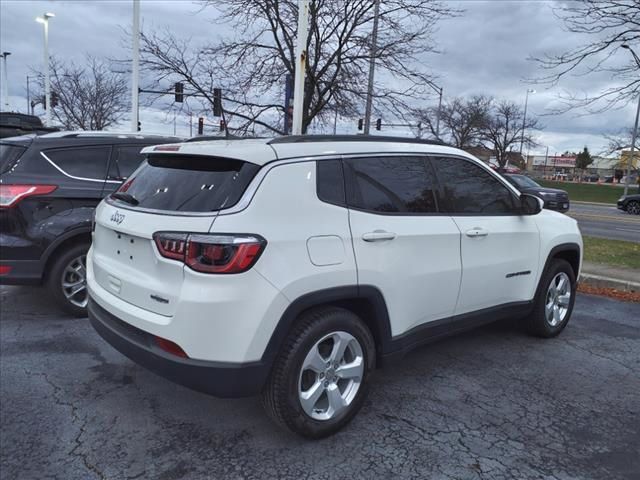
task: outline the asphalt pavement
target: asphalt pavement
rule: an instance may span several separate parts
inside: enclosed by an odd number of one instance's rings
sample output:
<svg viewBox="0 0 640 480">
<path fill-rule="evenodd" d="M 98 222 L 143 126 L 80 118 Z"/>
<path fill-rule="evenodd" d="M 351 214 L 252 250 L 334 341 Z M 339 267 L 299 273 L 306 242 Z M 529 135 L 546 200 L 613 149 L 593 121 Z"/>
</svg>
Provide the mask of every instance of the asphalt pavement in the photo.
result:
<svg viewBox="0 0 640 480">
<path fill-rule="evenodd" d="M 41 289 L 0 286 L 0 477 L 4 479 L 265 479 L 269 478 L 350 479 L 418 478 L 423 479 L 637 479 L 640 468 L 640 305 L 580 294 L 572 321 L 560 337 L 548 341 L 526 336 L 508 321 L 437 342 L 410 354 L 401 363 L 376 373 L 368 403 L 348 428 L 333 437 L 315 442 L 303 440 L 279 429 L 266 418 L 257 399 L 220 400 L 179 387 L 133 364 L 100 339 L 85 319 L 68 318 L 56 312 Z"/>
<path fill-rule="evenodd" d="M 574 218 L 578 221 L 582 234 L 596 237 L 629 241 L 640 243 L 640 216 L 632 215 L 617 209 L 615 205 L 611 206 L 595 204 L 579 203 L 572 202 L 569 210 L 568 215 Z"/>
</svg>

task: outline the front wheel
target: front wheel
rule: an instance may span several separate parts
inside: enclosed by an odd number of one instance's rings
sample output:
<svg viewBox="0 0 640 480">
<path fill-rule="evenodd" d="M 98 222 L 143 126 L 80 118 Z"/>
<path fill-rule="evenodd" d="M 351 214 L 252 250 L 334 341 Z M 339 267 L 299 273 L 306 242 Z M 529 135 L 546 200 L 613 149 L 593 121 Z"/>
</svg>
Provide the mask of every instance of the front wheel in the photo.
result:
<svg viewBox="0 0 640 480">
<path fill-rule="evenodd" d="M 87 243 L 81 243 L 73 246 L 59 253 L 53 261 L 47 276 L 47 286 L 48 290 L 56 302 L 64 311 L 78 317 L 86 316 L 87 312 L 88 294 L 86 284 L 86 257 L 89 247 Z"/>
<path fill-rule="evenodd" d="M 321 438 L 333 434 L 349 423 L 361 407 L 366 397 L 369 378 L 375 365 L 375 345 L 372 335 L 364 323 L 352 312 L 340 308 L 328 307 L 306 313 L 299 320 L 285 342 L 284 348 L 276 360 L 269 380 L 262 394 L 263 404 L 267 412 L 277 423 L 302 436 L 309 438 Z"/>
<path fill-rule="evenodd" d="M 541 280 L 537 295 L 534 301 L 534 308 L 527 320 L 528 330 L 534 335 L 546 338 L 557 336 L 566 326 L 570 318 L 573 309 L 576 293 L 576 278 L 572 266 L 564 259 L 554 259 L 543 274 Z"/>
</svg>

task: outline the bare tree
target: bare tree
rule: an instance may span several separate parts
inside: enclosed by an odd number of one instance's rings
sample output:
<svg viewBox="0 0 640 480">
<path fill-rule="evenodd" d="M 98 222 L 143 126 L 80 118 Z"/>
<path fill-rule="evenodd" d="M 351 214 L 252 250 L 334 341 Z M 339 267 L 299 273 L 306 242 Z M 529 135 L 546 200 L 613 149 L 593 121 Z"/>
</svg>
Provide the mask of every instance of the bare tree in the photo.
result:
<svg viewBox="0 0 640 480">
<path fill-rule="evenodd" d="M 85 66 L 79 66 L 72 62 L 67 63 L 52 57 L 50 66 L 51 80 L 51 90 L 55 100 L 52 104 L 52 113 L 54 118 L 63 125 L 64 129 L 75 130 L 102 130 L 117 124 L 128 110 L 129 92 L 128 82 L 123 74 L 111 71 L 108 65 L 102 60 L 87 55 Z M 43 76 L 39 75 L 40 98 L 44 96 Z"/>
<path fill-rule="evenodd" d="M 537 118 L 531 117 L 527 117 L 523 123 L 524 113 L 522 109 L 517 103 L 503 100 L 492 105 L 482 133 L 485 143 L 494 150 L 499 169 L 503 171 L 514 145 L 518 145 L 522 140 L 525 145 L 535 145 L 531 131 L 542 128 Z"/>
<path fill-rule="evenodd" d="M 567 30 L 572 33 L 588 35 L 590 41 L 560 54 L 548 54 L 540 58 L 533 58 L 549 73 L 536 80 L 543 83 L 556 84 L 569 75 L 584 75 L 600 72 L 609 73 L 619 83 L 590 96 L 565 95 L 561 97 L 564 104 L 557 112 L 564 112 L 577 107 L 584 107 L 591 113 L 624 106 L 640 93 L 640 67 L 628 52 L 620 50 L 622 45 L 640 46 L 640 2 L 636 0 L 583 0 L 578 2 L 563 2 L 554 11 L 557 17 L 562 20 Z M 614 63 L 615 55 L 624 55 L 625 64 Z"/>
<path fill-rule="evenodd" d="M 434 137 L 460 148 L 474 147 L 480 143 L 493 98 L 482 95 L 476 95 L 467 99 L 458 97 L 444 103 L 439 113 L 437 107 L 415 110 L 415 115 L 426 127 Z M 436 128 L 439 114 L 440 116 L 440 134 L 439 139 Z"/>
<path fill-rule="evenodd" d="M 223 88 L 224 108 L 241 132 L 254 124 L 274 133 L 283 134 L 285 77 L 294 77 L 298 4 L 297 0 L 217 0 L 203 2 L 203 10 L 214 6 L 220 14 L 219 22 L 233 28 L 234 36 L 203 48 L 193 48 L 188 40 L 180 40 L 168 31 L 144 34 L 141 38 L 142 66 L 153 75 L 157 86 L 164 80 L 185 82 L 185 88 L 198 95 L 208 109 L 213 106 L 212 91 L 214 87 Z M 315 120 L 323 120 L 330 112 L 348 116 L 357 115 L 365 101 L 374 3 L 370 0 L 311 0 L 303 123 L 303 132 Z M 380 7 L 378 42 L 375 57 L 378 81 L 374 91 L 374 108 L 377 113 L 388 112 L 394 115 L 405 113 L 414 102 L 430 95 L 431 76 L 423 69 L 424 55 L 435 51 L 432 34 L 439 19 L 457 14 L 455 10 L 436 0 L 385 0 Z"/>
</svg>

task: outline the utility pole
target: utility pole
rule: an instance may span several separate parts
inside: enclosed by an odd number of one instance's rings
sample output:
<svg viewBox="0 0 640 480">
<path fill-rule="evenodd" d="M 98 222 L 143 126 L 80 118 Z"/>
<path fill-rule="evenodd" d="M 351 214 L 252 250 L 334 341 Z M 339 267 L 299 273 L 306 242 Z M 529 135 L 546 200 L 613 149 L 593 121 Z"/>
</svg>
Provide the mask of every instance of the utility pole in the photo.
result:
<svg viewBox="0 0 640 480">
<path fill-rule="evenodd" d="M 367 93 L 364 123 L 364 134 L 367 135 L 370 133 L 370 126 L 372 106 L 372 100 L 374 84 L 375 64 L 375 59 L 377 48 L 378 22 L 379 18 L 380 0 L 375 0 L 374 9 L 373 28 L 371 36 L 370 55 L 369 73 Z"/>
<path fill-rule="evenodd" d="M 131 126 L 131 130 L 134 134 L 138 132 L 139 112 L 139 44 L 140 4 L 139 0 L 133 0 L 133 11 L 132 34 L 132 71 L 131 94 L 132 98 Z"/>
<path fill-rule="evenodd" d="M 631 169 L 634 160 L 635 146 L 637 135 L 638 125 L 640 113 L 640 95 L 638 98 L 638 104 L 636 112 L 634 127 L 633 126 L 631 145 L 629 163 L 628 161 L 626 175 L 624 191 L 623 195 L 627 197 L 630 180 Z M 640 70 L 640 59 L 633 49 L 627 44 L 623 44 L 622 47 L 629 50 L 633 56 L 633 57 Z"/>
<path fill-rule="evenodd" d="M 298 7 L 297 46 L 294 85 L 293 118 L 292 135 L 301 135 L 302 131 L 304 100 L 304 93 L 306 69 L 307 57 L 307 43 L 309 24 L 308 26 L 309 6 L 309 0 L 299 0 Z"/>
<path fill-rule="evenodd" d="M 4 103 L 4 107 L 5 111 L 9 111 L 9 92 L 8 83 L 7 62 L 7 58 L 11 53 L 6 51 L 2 53 L 3 61 L 3 75 Z"/>
<path fill-rule="evenodd" d="M 526 94 L 525 102 L 523 119 L 521 136 L 520 149 L 519 151 L 521 158 L 522 156 L 525 130 L 528 101 L 528 97 L 530 93 L 535 93 L 537 92 L 533 89 L 527 89 Z"/>
<path fill-rule="evenodd" d="M 443 92 L 443 88 L 439 86 L 439 104 L 437 114 L 436 130 L 436 134 L 437 140 L 440 140 L 440 126 L 442 107 Z"/>
</svg>

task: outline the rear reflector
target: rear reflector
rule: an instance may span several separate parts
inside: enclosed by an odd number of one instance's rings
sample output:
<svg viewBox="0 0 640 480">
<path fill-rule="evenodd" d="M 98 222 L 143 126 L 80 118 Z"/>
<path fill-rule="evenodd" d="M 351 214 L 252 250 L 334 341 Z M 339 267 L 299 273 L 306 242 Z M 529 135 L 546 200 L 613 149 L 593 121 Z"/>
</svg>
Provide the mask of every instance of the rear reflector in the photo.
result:
<svg viewBox="0 0 640 480">
<path fill-rule="evenodd" d="M 265 248 L 267 242 L 262 237 L 250 234 L 201 234 L 166 232 L 156 232 L 153 237 L 159 252 L 164 257 L 181 261 L 193 270 L 204 273 L 215 273 L 220 274 L 239 273 L 249 270 L 255 263 Z"/>
<path fill-rule="evenodd" d="M 31 196 L 49 194 L 58 188 L 54 185 L 14 185 L 0 184 L 0 208 L 9 208 L 14 206 L 21 200 L 27 197 Z"/>
<path fill-rule="evenodd" d="M 0 265 L 0 275 L 6 275 L 10 273 L 12 268 L 11 266 L 7 265 Z"/>
<path fill-rule="evenodd" d="M 181 347 L 175 343 L 171 341 L 158 336 L 154 336 L 157 345 L 163 350 L 173 355 L 184 358 L 188 358 L 187 354 L 183 351 Z"/>
</svg>

